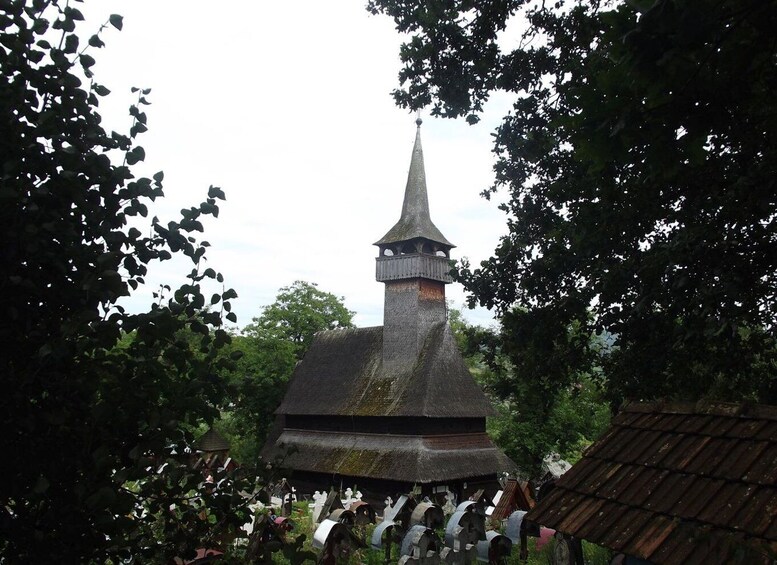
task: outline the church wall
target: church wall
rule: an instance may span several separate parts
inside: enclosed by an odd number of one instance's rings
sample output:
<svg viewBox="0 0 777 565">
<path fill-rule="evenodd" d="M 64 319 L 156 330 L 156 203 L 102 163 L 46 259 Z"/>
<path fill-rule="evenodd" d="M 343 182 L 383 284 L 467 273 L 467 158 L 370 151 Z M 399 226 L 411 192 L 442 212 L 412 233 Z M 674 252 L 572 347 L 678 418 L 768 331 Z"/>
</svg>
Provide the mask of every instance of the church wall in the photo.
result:
<svg viewBox="0 0 777 565">
<path fill-rule="evenodd" d="M 327 431 L 407 435 L 436 435 L 481 433 L 486 431 L 486 425 L 485 418 L 432 418 L 410 417 L 371 417 L 286 415 L 286 428 Z"/>
</svg>

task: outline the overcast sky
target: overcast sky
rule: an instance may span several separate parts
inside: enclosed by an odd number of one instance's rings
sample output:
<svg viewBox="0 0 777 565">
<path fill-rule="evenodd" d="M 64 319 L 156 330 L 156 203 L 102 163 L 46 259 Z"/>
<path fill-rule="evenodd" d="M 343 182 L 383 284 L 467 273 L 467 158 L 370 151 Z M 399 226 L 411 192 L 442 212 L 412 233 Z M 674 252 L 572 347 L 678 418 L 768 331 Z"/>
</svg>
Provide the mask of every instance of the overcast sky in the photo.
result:
<svg viewBox="0 0 777 565">
<path fill-rule="evenodd" d="M 131 122 L 126 110 L 132 102 L 131 86 L 151 88 L 147 133 L 140 137 L 147 159 L 135 172 L 148 175 L 164 170 L 166 199 L 150 211 L 164 221 L 175 218 L 179 209 L 200 203 L 211 184 L 222 187 L 227 196 L 218 219 L 206 221 L 204 238 L 211 243 L 208 265 L 223 273 L 227 283 L 239 293 L 234 305 L 241 328 L 273 300 L 279 288 L 300 280 L 316 282 L 321 289 L 343 297 L 358 326 L 382 325 L 383 285 L 375 281 L 375 243 L 399 218 L 415 132 L 414 116 L 396 107 L 389 93 L 397 84 L 399 37 L 390 18 L 367 14 L 362 0 L 284 2 L 161 0 L 89 1 L 82 9 L 88 20 L 80 29 L 84 41 L 112 12 L 124 15 L 124 31 L 106 30 L 104 49 L 94 50 L 96 80 L 113 91 L 100 107 L 106 127 L 126 132 Z M 469 257 L 475 263 L 490 256 L 505 228 L 505 215 L 478 194 L 492 182 L 491 134 L 509 104 L 505 98 L 494 99 L 479 126 L 424 116 L 422 135 L 432 220 L 456 247 L 453 258 Z M 146 286 L 129 304 L 136 309 L 149 303 L 158 283 L 180 284 L 191 266 L 173 262 L 155 266 Z M 473 323 L 491 324 L 489 311 L 465 311 L 465 317 Z M 458 284 L 446 288 L 455 306 L 462 308 L 465 294 Z"/>
</svg>

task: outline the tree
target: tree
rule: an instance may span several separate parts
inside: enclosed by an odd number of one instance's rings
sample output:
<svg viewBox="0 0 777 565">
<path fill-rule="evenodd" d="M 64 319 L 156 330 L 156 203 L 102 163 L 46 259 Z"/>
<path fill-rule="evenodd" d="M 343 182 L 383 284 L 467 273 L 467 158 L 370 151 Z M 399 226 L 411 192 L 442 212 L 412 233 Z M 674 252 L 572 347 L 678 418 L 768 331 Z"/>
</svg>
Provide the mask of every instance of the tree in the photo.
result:
<svg viewBox="0 0 777 565">
<path fill-rule="evenodd" d="M 525 476 L 539 478 L 544 457 L 553 452 L 572 463 L 578 460 L 583 449 L 597 439 L 610 423 L 610 408 L 605 395 L 601 371 L 590 359 L 583 363 L 576 356 L 591 351 L 605 351 L 608 347 L 607 340 L 601 337 L 585 335 L 571 328 L 564 343 L 551 343 L 538 339 L 528 339 L 524 333 L 529 324 L 524 323 L 526 312 L 519 309 L 510 310 L 502 317 L 498 331 L 468 324 L 459 310 L 451 309 L 450 322 L 460 348 L 474 377 L 492 399 L 497 415 L 488 420 L 488 433 L 494 441 L 519 467 Z M 575 370 L 579 366 L 592 366 L 590 372 Z M 552 355 L 553 363 L 545 362 Z M 538 330 L 547 326 L 539 323 Z M 532 350 L 524 346 L 532 343 Z"/>
<path fill-rule="evenodd" d="M 283 398 L 289 378 L 296 364 L 305 354 L 315 334 L 319 331 L 354 327 L 352 321 L 353 313 L 344 306 L 343 299 L 317 288 L 315 283 L 296 281 L 291 285 L 280 289 L 273 303 L 263 308 L 262 313 L 243 329 L 242 335 L 234 336 L 231 347 L 243 353 L 231 377 L 234 388 L 234 405 L 221 422 L 222 430 L 228 435 L 236 448 L 232 451 L 237 459 L 243 461 L 255 460 L 274 420 L 273 413 Z"/>
<path fill-rule="evenodd" d="M 245 327 L 244 332 L 247 336 L 261 340 L 274 340 L 279 339 L 292 344 L 296 358 L 301 359 L 311 342 L 315 333 L 325 330 L 353 327 L 352 320 L 354 314 L 344 306 L 343 299 L 330 293 L 319 290 L 316 283 L 310 283 L 303 281 L 296 281 L 290 286 L 281 288 L 274 303 L 265 307 L 259 317 L 253 318 L 252 323 Z"/>
<path fill-rule="evenodd" d="M 141 229 L 150 203 L 163 196 L 161 171 L 151 178 L 135 178 L 130 167 L 145 158 L 137 137 L 146 130 L 147 90 L 137 90 L 137 101 L 129 110 L 134 120 L 128 134 L 104 131 L 97 107 L 109 90 L 96 81 L 90 69 L 95 59 L 89 54 L 102 46 L 106 27 L 122 28 L 122 17 L 114 15 L 85 42 L 74 31 L 83 15 L 68 2 L 33 0 L 0 3 L 0 106 L 2 173 L 0 180 L 0 338 L 4 346 L 0 354 L 1 408 L 6 425 L 0 439 L 5 474 L 0 493 L 0 554 L 7 563 L 100 562 L 132 558 L 146 562 L 166 562 L 241 526 L 247 514 L 236 507 L 238 489 L 247 485 L 227 477 L 218 489 L 203 489 L 203 476 L 187 466 L 193 428 L 216 417 L 225 397 L 225 386 L 216 374 L 230 363 L 217 353 L 230 339 L 221 326 L 223 314 L 234 321 L 229 300 L 237 295 L 229 288 L 213 294 L 207 311 L 203 285 L 212 280 L 221 286 L 222 276 L 204 265 L 207 242 L 196 240 L 203 216 L 217 216 L 224 192 L 212 186 L 204 203 L 181 211 L 182 219 L 164 224 L 154 217 L 145 236 Z M 186 284 L 159 299 L 147 312 L 129 314 L 119 302 L 142 284 L 150 264 L 177 255 L 189 258 L 193 267 Z M 183 331 L 197 336 L 195 351 L 180 335 Z"/>
<path fill-rule="evenodd" d="M 519 308 L 503 314 L 499 332 L 484 331 L 477 335 L 487 367 L 485 385 L 496 401 L 498 417 L 489 421 L 489 431 L 497 444 L 530 476 L 539 477 L 543 459 L 552 452 L 559 453 L 564 459 L 574 462 L 579 458 L 582 450 L 599 437 L 609 424 L 611 411 L 607 399 L 601 367 L 596 364 L 596 359 L 603 359 L 608 344 L 600 337 L 587 335 L 577 324 L 569 328 L 563 338 L 559 338 L 550 320 L 535 324 L 528 321 L 531 314 Z"/>
<path fill-rule="evenodd" d="M 531 2 L 526 0 L 475 3 L 463 0 L 424 3 L 372 0 L 368 8 L 394 17 L 398 30 L 412 35 L 401 49 L 401 88 L 393 93 L 399 105 L 413 109 L 431 105 L 431 114 L 477 122 L 486 100 L 497 89 L 515 94 L 514 105 L 495 134 L 496 183 L 484 196 L 506 188 L 507 230 L 492 258 L 475 267 L 463 261 L 456 275 L 478 302 L 504 315 L 517 306 L 522 307 L 519 355 L 536 359 L 536 378 L 552 379 L 560 389 L 572 382 L 575 372 L 590 372 L 597 355 L 585 345 L 569 347 L 570 329 L 585 335 L 610 333 L 615 343 L 606 357 L 598 359 L 614 404 L 623 398 L 747 398 L 777 403 L 775 330 L 777 171 L 777 113 L 774 27 L 777 22 L 777 2 L 757 0 L 640 0 Z M 511 41 L 504 29 L 517 23 L 526 27 L 519 41 Z"/>
</svg>

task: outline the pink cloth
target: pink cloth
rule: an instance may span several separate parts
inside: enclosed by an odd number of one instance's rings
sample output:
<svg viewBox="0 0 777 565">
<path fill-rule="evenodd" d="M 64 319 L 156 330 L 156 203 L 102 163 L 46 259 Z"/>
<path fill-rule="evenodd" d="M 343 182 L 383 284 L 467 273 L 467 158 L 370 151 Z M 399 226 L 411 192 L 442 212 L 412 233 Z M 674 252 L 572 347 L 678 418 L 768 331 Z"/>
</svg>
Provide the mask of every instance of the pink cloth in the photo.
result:
<svg viewBox="0 0 777 565">
<path fill-rule="evenodd" d="M 536 542 L 536 548 L 539 549 L 548 543 L 554 536 L 556 532 L 554 529 L 544 527 L 540 527 L 540 535 Z"/>
</svg>

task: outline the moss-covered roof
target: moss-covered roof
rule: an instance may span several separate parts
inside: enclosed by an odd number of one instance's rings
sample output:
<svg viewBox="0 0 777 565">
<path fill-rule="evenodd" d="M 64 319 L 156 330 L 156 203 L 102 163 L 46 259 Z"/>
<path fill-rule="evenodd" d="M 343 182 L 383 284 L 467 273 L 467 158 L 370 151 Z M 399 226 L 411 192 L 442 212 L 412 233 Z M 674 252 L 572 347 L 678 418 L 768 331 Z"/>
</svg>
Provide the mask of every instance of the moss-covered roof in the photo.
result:
<svg viewBox="0 0 777 565">
<path fill-rule="evenodd" d="M 440 322 L 431 329 L 421 352 L 412 369 L 402 374 L 389 374 L 382 364 L 383 328 L 379 327 L 325 331 L 316 335 L 305 357 L 296 367 L 284 399 L 276 413 L 303 415 L 468 417 L 484 417 L 493 415 L 493 410 L 486 396 L 474 381 L 462 358 L 447 322 Z"/>
<path fill-rule="evenodd" d="M 461 434 L 434 437 L 349 433 L 291 429 L 283 431 L 278 440 L 282 444 L 295 446 L 296 450 L 283 461 L 285 466 L 298 470 L 353 477 L 361 477 L 420 483 L 432 483 L 516 471 L 515 464 L 496 448 L 485 433 Z"/>
</svg>

